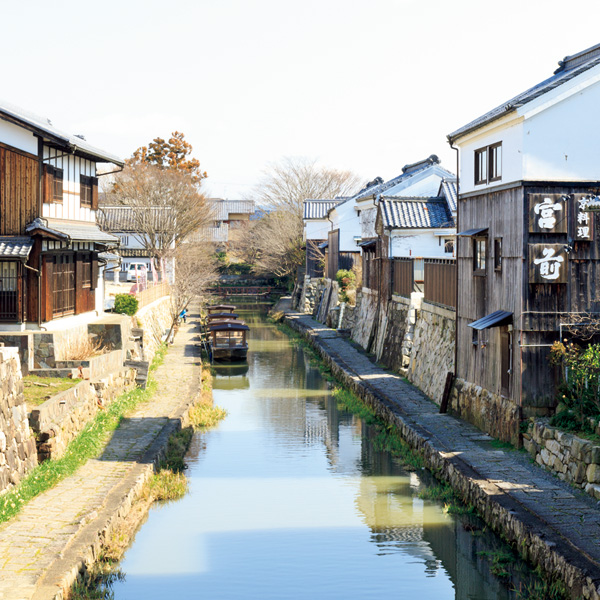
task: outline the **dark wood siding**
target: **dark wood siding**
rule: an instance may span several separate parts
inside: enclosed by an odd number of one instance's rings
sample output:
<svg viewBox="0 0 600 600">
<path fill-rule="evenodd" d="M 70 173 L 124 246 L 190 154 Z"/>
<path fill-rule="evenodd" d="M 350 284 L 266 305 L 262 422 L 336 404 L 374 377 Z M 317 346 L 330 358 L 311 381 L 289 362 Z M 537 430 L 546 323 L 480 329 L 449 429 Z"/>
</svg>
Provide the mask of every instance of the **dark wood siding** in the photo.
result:
<svg viewBox="0 0 600 600">
<path fill-rule="evenodd" d="M 323 263 L 325 254 L 324 250 L 320 250 L 318 246 L 327 240 L 307 240 L 306 247 L 306 274 L 311 277 L 317 277 L 315 278 L 323 277 L 324 273 L 324 267 Z"/>
<path fill-rule="evenodd" d="M 39 163 L 36 158 L 9 149 L 4 147 L 0 147 L 0 235 L 23 235 L 25 231 L 25 226 L 38 216 L 39 180 Z"/>
<path fill-rule="evenodd" d="M 460 229 L 464 231 L 476 228 L 488 228 L 487 260 L 485 273 L 481 275 L 474 274 L 473 238 L 460 236 L 457 241 L 458 304 L 457 309 L 457 376 L 482 387 L 497 395 L 502 395 L 502 350 L 499 328 L 486 329 L 475 336 L 478 344 L 474 344 L 473 329 L 467 326 L 474 321 L 496 310 L 504 310 L 514 313 L 514 323 L 519 323 L 522 306 L 524 237 L 523 210 L 523 191 L 521 187 L 459 200 Z M 520 389 L 520 373 L 518 369 L 513 369 L 507 394 L 515 403 L 519 403 Z M 493 238 L 502 238 L 502 270 L 494 270 Z M 517 345 L 513 344 L 512 357 L 514 365 L 518 365 L 520 358 Z"/>
<path fill-rule="evenodd" d="M 335 279 L 338 270 L 339 250 L 339 229 L 328 232 L 327 265 L 326 278 Z"/>
</svg>

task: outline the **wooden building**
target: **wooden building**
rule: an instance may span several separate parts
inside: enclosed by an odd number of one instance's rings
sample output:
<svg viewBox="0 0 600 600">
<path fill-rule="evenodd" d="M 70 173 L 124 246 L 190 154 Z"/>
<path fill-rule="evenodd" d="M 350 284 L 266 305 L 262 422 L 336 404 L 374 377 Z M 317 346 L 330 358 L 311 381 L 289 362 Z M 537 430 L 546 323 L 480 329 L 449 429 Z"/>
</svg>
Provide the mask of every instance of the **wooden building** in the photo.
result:
<svg viewBox="0 0 600 600">
<path fill-rule="evenodd" d="M 3 330 L 22 329 L 67 316 L 102 310 L 103 294 L 95 292 L 101 282 L 99 253 L 118 244 L 118 238 L 101 231 L 96 224 L 96 212 L 98 208 L 98 188 L 97 163 L 110 163 L 122 168 L 123 160 L 88 144 L 83 137 L 68 135 L 54 128 L 50 121 L 5 103 L 0 105 L 0 326 Z"/>
<path fill-rule="evenodd" d="M 559 339 L 573 321 L 599 320 L 600 302 L 596 284 L 600 275 L 598 217 L 586 210 L 588 203 L 600 193 L 600 123 L 597 118 L 597 107 L 600 100 L 600 45 L 561 60 L 554 75 L 447 136 L 451 145 L 459 150 L 457 346 L 456 374 L 459 382 L 456 409 L 479 426 L 504 439 L 517 439 L 520 418 L 551 413 L 555 405 L 555 376 L 548 360 L 550 346 Z"/>
</svg>

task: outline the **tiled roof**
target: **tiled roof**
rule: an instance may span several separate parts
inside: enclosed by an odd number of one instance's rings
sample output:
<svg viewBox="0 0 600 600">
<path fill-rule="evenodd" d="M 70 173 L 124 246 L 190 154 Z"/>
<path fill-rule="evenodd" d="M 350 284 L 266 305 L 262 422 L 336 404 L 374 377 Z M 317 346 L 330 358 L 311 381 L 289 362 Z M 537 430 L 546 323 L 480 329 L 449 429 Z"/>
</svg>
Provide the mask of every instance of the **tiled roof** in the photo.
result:
<svg viewBox="0 0 600 600">
<path fill-rule="evenodd" d="M 255 211 L 255 202 L 252 200 L 226 200 L 218 198 L 209 198 L 208 202 L 211 212 L 211 217 L 215 220 L 223 221 L 228 220 L 230 214 L 253 214 Z"/>
<path fill-rule="evenodd" d="M 26 232 L 45 232 L 49 234 L 69 241 L 88 242 L 96 242 L 104 244 L 115 245 L 119 244 L 119 238 L 103 231 L 94 223 L 87 224 L 79 222 L 60 221 L 54 220 L 36 218 L 31 224 L 26 227 Z"/>
<path fill-rule="evenodd" d="M 439 198 L 387 198 L 383 197 L 380 202 L 381 212 L 384 227 L 389 228 L 443 228 L 454 227 L 454 223 L 446 201 Z"/>
<path fill-rule="evenodd" d="M 552 76 L 516 96 L 446 136 L 451 142 L 464 135 L 484 125 L 509 113 L 567 82 L 588 70 L 600 64 L 600 44 L 577 54 L 566 58 L 559 62 L 559 67 Z"/>
<path fill-rule="evenodd" d="M 342 200 L 316 200 L 308 199 L 304 201 L 304 208 L 303 219 L 307 220 L 310 219 L 324 219 L 330 209 L 342 202 Z"/>
<path fill-rule="evenodd" d="M 28 129 L 32 129 L 46 134 L 50 138 L 69 148 L 69 150 L 86 155 L 101 162 L 108 162 L 116 165 L 123 166 L 125 162 L 121 158 L 97 148 L 89 144 L 82 138 L 77 135 L 72 135 L 61 131 L 52 125 L 51 121 L 47 118 L 42 117 L 9 103 L 4 101 L 0 101 L 0 114 L 5 115 L 8 119 L 18 123 Z"/>
<path fill-rule="evenodd" d="M 121 257 L 126 258 L 151 258 L 151 253 L 149 250 L 142 248 L 119 248 L 118 252 Z"/>
<path fill-rule="evenodd" d="M 128 206 L 101 206 L 97 213 L 97 220 L 100 227 L 105 231 L 114 232 L 133 233 L 137 232 L 136 221 L 133 217 L 133 210 L 148 210 L 148 218 L 154 220 L 153 228 L 158 231 L 160 230 L 160 225 L 166 213 L 169 209 L 165 207 L 149 207 L 142 209 L 135 208 Z"/>
<path fill-rule="evenodd" d="M 22 237 L 0 236 L 0 258 L 12 258 L 25 259 L 29 256 L 33 243 L 33 239 L 29 237 Z"/>
<path fill-rule="evenodd" d="M 446 199 L 448 203 L 450 210 L 455 214 L 457 210 L 457 183 L 456 179 L 443 179 L 440 188 L 440 195 L 443 195 Z"/>
</svg>

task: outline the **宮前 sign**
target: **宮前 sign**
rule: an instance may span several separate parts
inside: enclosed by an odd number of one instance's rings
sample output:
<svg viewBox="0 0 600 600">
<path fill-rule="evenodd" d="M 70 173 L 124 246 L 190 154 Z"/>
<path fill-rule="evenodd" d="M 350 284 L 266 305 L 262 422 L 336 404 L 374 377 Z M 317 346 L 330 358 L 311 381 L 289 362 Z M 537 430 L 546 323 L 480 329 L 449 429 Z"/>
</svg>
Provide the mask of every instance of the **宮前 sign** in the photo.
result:
<svg viewBox="0 0 600 600">
<path fill-rule="evenodd" d="M 546 283 L 550 284 L 567 282 L 567 261 L 568 256 L 565 249 L 565 245 L 561 244 L 529 244 L 529 283 Z"/>
<path fill-rule="evenodd" d="M 562 194 L 529 194 L 529 233 L 567 233 L 567 225 L 568 197 Z"/>
</svg>

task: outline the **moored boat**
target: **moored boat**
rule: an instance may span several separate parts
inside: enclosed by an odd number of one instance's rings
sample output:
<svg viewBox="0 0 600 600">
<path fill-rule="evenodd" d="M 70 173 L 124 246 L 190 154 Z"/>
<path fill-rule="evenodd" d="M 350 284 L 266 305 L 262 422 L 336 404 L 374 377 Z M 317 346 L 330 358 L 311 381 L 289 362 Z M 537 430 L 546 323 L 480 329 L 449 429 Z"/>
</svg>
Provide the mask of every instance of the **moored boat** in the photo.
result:
<svg viewBox="0 0 600 600">
<path fill-rule="evenodd" d="M 218 361 L 238 361 L 246 359 L 248 350 L 247 335 L 249 328 L 245 323 L 235 320 L 227 320 L 208 323 L 206 333 L 211 352 L 212 359 Z"/>
</svg>

